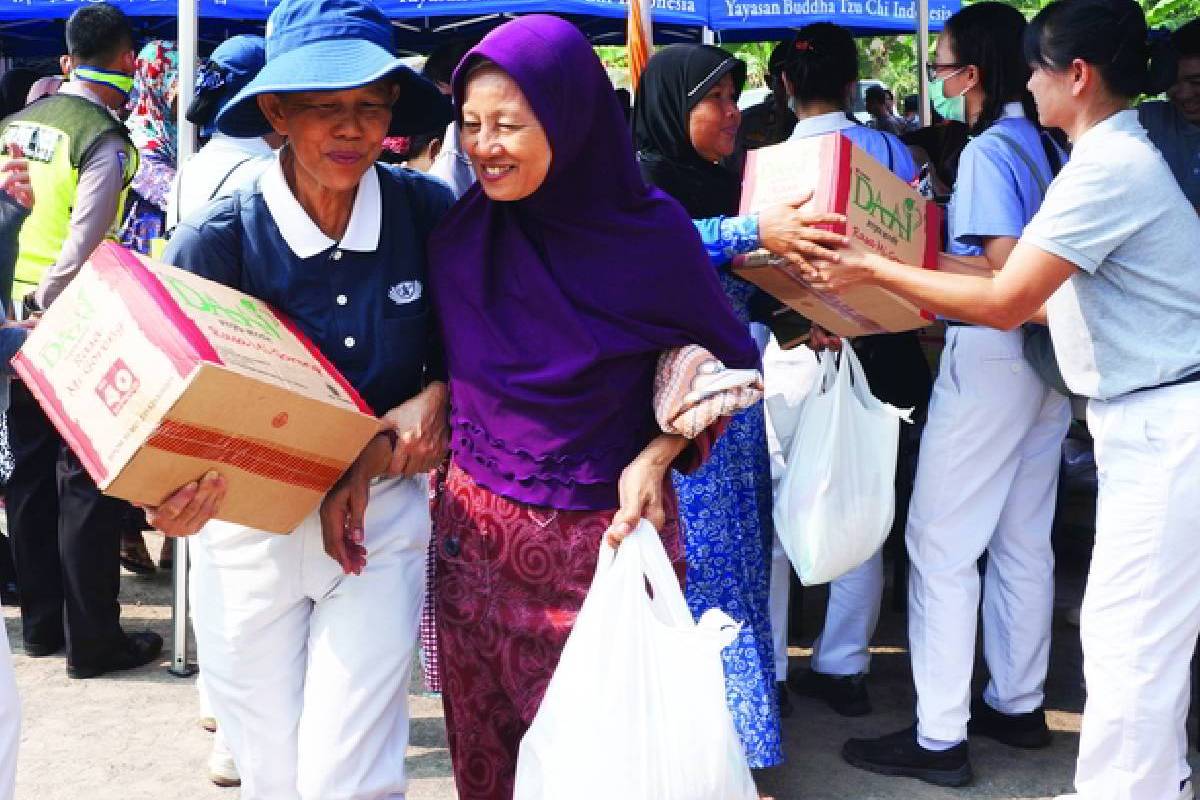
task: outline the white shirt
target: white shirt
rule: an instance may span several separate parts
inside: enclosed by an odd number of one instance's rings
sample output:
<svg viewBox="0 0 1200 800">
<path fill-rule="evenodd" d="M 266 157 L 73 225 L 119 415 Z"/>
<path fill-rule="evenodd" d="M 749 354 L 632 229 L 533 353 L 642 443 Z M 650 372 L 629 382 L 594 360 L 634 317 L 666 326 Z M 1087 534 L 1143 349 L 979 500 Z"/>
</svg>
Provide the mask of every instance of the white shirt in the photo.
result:
<svg viewBox="0 0 1200 800">
<path fill-rule="evenodd" d="M 451 189 L 456 199 L 462 196 L 477 180 L 469 158 L 462 152 L 458 124 L 452 121 L 446 130 L 439 153 L 430 168 L 429 173 L 445 182 Z"/>
<path fill-rule="evenodd" d="M 900 139 L 892 134 L 866 127 L 847 117 L 844 111 L 835 111 L 798 120 L 790 138 L 797 140 L 836 132 L 840 132 L 852 142 L 888 168 L 905 182 L 912 182 L 917 177 L 918 171 L 910 152 Z"/>
<path fill-rule="evenodd" d="M 202 148 L 183 164 L 176 174 L 169 194 L 166 215 L 167 230 L 174 229 L 181 218 L 186 218 L 219 197 L 229 196 L 236 190 L 253 184 L 273 157 L 273 151 L 263 138 L 235 138 L 216 133 Z"/>
<path fill-rule="evenodd" d="M 1200 221 L 1160 154 L 1151 143 L 1134 110 L 1120 112 L 1092 127 L 1076 141 L 1071 158 L 1050 186 L 1041 208 L 1027 226 L 1020 240 L 1072 263 L 1079 268 L 1046 305 L 1056 355 L 1071 392 L 1102 401 L 1179 379 L 1200 370 Z"/>
</svg>

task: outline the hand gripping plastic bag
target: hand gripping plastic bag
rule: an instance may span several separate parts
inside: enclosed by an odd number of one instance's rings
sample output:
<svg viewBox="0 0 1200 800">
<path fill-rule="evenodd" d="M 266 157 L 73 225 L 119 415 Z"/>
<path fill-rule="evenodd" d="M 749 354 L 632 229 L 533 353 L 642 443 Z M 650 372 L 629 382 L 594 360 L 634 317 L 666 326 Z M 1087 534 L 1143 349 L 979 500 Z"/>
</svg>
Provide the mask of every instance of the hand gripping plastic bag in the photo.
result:
<svg viewBox="0 0 1200 800">
<path fill-rule="evenodd" d="M 824 584 L 858 567 L 879 551 L 892 525 L 895 501 L 894 488 L 900 419 L 908 420 L 908 414 L 873 397 L 858 358 L 846 341 L 839 356 L 824 354 L 816 383 L 803 402 L 774 507 L 774 522 L 780 541 L 804 585 Z"/>
<path fill-rule="evenodd" d="M 538 712 L 520 746 L 513 800 L 757 800 L 756 789 L 727 704 L 721 650 L 734 640 L 741 627 L 717 608 L 709 611 L 695 623 L 655 528 L 644 520 L 616 551 L 603 542 L 596 574 Z"/>
</svg>

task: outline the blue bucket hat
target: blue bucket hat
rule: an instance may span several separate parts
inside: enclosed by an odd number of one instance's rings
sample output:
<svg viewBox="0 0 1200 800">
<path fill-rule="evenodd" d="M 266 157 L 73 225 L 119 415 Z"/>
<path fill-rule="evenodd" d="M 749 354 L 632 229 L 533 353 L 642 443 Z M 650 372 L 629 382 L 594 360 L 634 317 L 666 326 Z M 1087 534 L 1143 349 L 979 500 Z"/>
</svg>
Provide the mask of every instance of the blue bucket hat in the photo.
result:
<svg viewBox="0 0 1200 800">
<path fill-rule="evenodd" d="M 216 117 L 243 88 L 255 77 L 265 64 L 265 41 L 262 36 L 244 34 L 231 37 L 216 48 L 197 74 L 195 96 L 187 110 L 186 116 L 189 121 L 200 126 L 205 135 L 210 135 Z"/>
<path fill-rule="evenodd" d="M 405 66 L 395 55 L 392 26 L 379 8 L 369 0 L 282 0 L 267 20 L 265 44 L 265 66 L 216 116 L 217 129 L 226 135 L 245 138 L 265 135 L 273 130 L 256 103 L 261 94 L 315 91 L 333 91 L 358 88 L 390 76 L 401 87 L 389 135 L 398 136 L 442 130 L 451 118 L 451 102 L 434 85 Z"/>
</svg>

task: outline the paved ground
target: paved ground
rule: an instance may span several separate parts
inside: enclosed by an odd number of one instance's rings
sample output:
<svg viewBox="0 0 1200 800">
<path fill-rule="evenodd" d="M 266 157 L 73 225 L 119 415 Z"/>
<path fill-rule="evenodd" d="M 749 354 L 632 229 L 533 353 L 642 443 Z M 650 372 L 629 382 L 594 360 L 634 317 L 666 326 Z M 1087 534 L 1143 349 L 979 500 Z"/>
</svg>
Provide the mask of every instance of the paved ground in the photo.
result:
<svg viewBox="0 0 1200 800">
<path fill-rule="evenodd" d="M 163 664 L 115 677 L 80 682 L 66 680 L 62 656 L 33 660 L 21 654 L 19 623 L 14 609 L 4 609 L 25 709 L 17 800 L 235 800 L 238 791 L 217 789 L 204 778 L 209 736 L 198 727 L 193 680 L 172 677 Z M 909 723 L 912 704 L 901 614 L 885 609 L 871 686 L 877 712 L 859 720 L 845 721 L 814 701 L 797 699 L 796 713 L 785 725 L 788 764 L 762 776 L 762 785 L 780 800 L 856 800 L 965 798 L 995 800 L 1048 797 L 1069 789 L 1082 699 L 1077 631 L 1064 622 L 1062 611 L 1077 601 L 1082 581 L 1078 559 L 1071 556 L 1061 568 L 1052 673 L 1048 688 L 1052 727 L 1058 732 L 1050 749 L 1034 753 L 1013 751 L 986 741 L 972 744 L 977 783 L 968 790 L 942 790 L 906 780 L 878 778 L 843 765 L 837 754 L 845 737 L 890 732 Z M 415 694 L 412 745 L 409 757 L 411 800 L 448 800 L 454 797 L 438 700 Z M 169 635 L 170 587 L 166 575 L 146 579 L 126 575 L 123 585 L 124 619 L 128 630 L 150 628 Z M 821 611 L 820 591 L 806 593 L 805 632 L 812 637 Z M 796 648 L 793 661 L 802 662 L 808 651 Z"/>
</svg>

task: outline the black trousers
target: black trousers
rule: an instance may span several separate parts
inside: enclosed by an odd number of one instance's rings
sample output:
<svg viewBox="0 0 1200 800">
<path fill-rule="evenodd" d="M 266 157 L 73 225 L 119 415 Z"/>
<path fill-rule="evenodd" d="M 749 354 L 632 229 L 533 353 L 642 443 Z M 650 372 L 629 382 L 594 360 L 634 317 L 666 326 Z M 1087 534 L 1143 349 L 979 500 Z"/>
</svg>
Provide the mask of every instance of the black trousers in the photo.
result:
<svg viewBox="0 0 1200 800">
<path fill-rule="evenodd" d="M 71 450 L 63 442 L 22 381 L 13 381 L 8 423 L 15 467 L 6 492 L 6 505 L 20 592 L 24 642 L 47 647 L 66 641 L 68 664 L 93 665 L 125 638 L 119 624 L 120 536 L 130 508 L 124 501 L 102 495 Z"/>
</svg>

